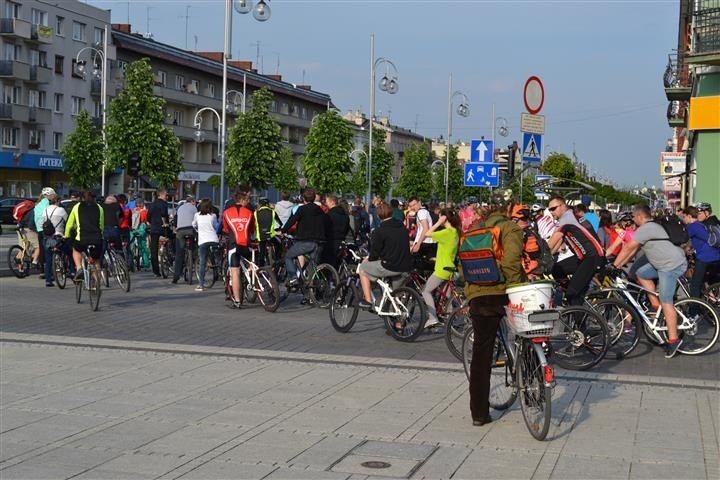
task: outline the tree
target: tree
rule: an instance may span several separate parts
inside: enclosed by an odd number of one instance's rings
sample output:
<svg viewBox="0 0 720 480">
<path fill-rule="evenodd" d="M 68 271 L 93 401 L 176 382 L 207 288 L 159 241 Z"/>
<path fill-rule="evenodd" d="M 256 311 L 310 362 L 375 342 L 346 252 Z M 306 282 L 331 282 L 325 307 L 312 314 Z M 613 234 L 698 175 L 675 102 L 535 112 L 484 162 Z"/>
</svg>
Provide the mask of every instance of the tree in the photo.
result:
<svg viewBox="0 0 720 480">
<path fill-rule="evenodd" d="M 266 86 L 252 93 L 250 110 L 239 116 L 235 125 L 230 131 L 228 144 L 226 150 L 225 175 L 228 185 L 234 185 L 243 184 L 253 188 L 262 189 L 266 188 L 274 178 L 275 166 L 280 150 L 281 128 L 271 115 L 269 109 L 274 95 Z"/>
<path fill-rule="evenodd" d="M 575 169 L 571 159 L 566 155 L 562 153 L 552 153 L 543 163 L 541 167 L 542 172 L 546 174 L 551 175 L 554 177 L 566 179 L 575 179 L 576 175 Z"/>
<path fill-rule="evenodd" d="M 450 153 L 448 175 L 448 200 L 454 202 L 459 202 L 466 199 L 469 196 L 478 196 L 477 188 L 464 186 L 464 167 L 458 164 L 458 146 L 450 146 Z M 432 170 L 433 195 L 438 201 L 445 201 L 445 166 L 446 156 L 439 160 L 443 163 L 437 162 Z"/>
<path fill-rule="evenodd" d="M 104 146 L 101 134 L 97 130 L 86 110 L 82 110 L 77 117 L 75 130 L 69 135 L 60 152 L 64 159 L 64 168 L 73 184 L 83 188 L 87 188 L 101 180 L 101 175 L 104 152 Z"/>
<path fill-rule="evenodd" d="M 427 144 L 423 143 L 410 146 L 405 152 L 404 157 L 404 165 L 396 186 L 394 189 L 394 194 L 407 199 L 414 197 L 425 199 L 429 198 L 432 193 L 433 188 L 432 181 L 432 173 L 428 163 L 430 158 Z"/>
<path fill-rule="evenodd" d="M 292 150 L 286 147 L 283 147 L 280 152 L 276 163 L 274 177 L 272 184 L 278 191 L 291 193 L 296 191 L 299 189 L 298 178 Z"/>
<path fill-rule="evenodd" d="M 125 86 L 122 92 L 110 102 L 108 110 L 108 122 L 105 128 L 108 154 L 107 168 L 111 170 L 117 168 L 126 168 L 129 155 L 135 153 L 140 156 L 141 171 L 163 186 L 172 186 L 177 180 L 178 175 L 183 169 L 179 140 L 171 129 L 165 125 L 165 100 L 155 96 L 153 92 L 154 78 L 150 61 L 146 58 L 126 65 L 125 74 Z"/>
<path fill-rule="evenodd" d="M 384 130 L 374 128 L 373 133 L 372 181 L 372 194 L 376 194 L 383 198 L 389 193 L 394 158 L 392 154 L 385 149 L 385 144 L 386 134 Z M 365 196 L 367 191 L 366 162 L 359 162 L 352 176 L 351 184 L 352 192 L 361 197 Z M 369 153 L 367 143 L 364 148 L 365 155 Z"/>
<path fill-rule="evenodd" d="M 315 117 L 313 124 L 306 138 L 306 150 L 302 160 L 303 171 L 310 185 L 320 192 L 329 193 L 346 191 L 349 184 L 352 161 L 348 156 L 352 148 L 352 131 L 345 120 L 334 110 L 330 110 Z"/>
</svg>

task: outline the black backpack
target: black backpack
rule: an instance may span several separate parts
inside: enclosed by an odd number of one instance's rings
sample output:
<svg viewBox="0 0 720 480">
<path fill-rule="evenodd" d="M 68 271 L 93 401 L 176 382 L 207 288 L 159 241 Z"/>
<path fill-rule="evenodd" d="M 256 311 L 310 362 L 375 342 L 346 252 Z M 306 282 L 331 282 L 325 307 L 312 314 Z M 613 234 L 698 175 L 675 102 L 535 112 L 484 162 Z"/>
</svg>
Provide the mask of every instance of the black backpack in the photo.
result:
<svg viewBox="0 0 720 480">
<path fill-rule="evenodd" d="M 663 228 L 667 234 L 670 242 L 677 246 L 683 245 L 689 241 L 689 237 L 686 226 L 682 220 L 676 214 L 670 214 L 662 217 L 656 220 Z"/>
</svg>

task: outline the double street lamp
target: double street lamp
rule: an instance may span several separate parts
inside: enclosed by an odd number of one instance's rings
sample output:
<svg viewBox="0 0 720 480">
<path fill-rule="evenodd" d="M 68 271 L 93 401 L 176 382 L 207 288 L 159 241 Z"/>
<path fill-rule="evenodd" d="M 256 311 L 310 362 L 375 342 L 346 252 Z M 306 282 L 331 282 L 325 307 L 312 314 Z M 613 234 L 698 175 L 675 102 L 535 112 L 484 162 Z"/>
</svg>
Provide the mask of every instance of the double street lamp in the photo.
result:
<svg viewBox="0 0 720 480">
<path fill-rule="evenodd" d="M 444 176 L 445 196 L 445 203 L 447 204 L 449 196 L 449 173 L 450 151 L 452 132 L 452 122 L 453 100 L 456 97 L 461 97 L 461 102 L 457 108 L 457 114 L 462 117 L 467 117 L 470 115 L 470 111 L 468 97 L 463 93 L 459 91 L 452 92 L 452 73 L 449 76 L 448 103 L 448 114 L 446 150 L 445 172 Z"/>
<path fill-rule="evenodd" d="M 228 104 L 227 71 L 228 61 L 231 57 L 232 25 L 232 7 L 240 14 L 246 14 L 252 12 L 254 18 L 258 21 L 263 22 L 268 20 L 272 14 L 269 6 L 265 0 L 259 0 L 255 3 L 251 0 L 225 0 L 224 35 L 223 66 L 222 109 L 220 124 L 221 129 L 220 134 L 220 143 L 221 171 L 220 176 L 221 182 L 220 200 L 221 210 L 224 209 L 225 199 L 225 181 L 224 177 L 225 161 L 226 131 L 226 119 Z M 245 103 L 243 95 L 243 109 Z"/>
<path fill-rule="evenodd" d="M 106 110 L 107 88 L 107 59 L 106 54 L 108 47 L 108 31 L 105 26 L 103 42 L 103 51 L 93 47 L 84 47 L 76 54 L 76 68 L 78 73 L 84 77 L 87 62 L 80 59 L 81 54 L 86 51 L 93 52 L 92 62 L 94 66 L 93 73 L 95 77 L 99 76 L 101 83 L 101 98 L 102 126 L 101 132 L 103 143 L 103 154 L 101 174 L 101 195 L 105 197 L 105 176 L 106 156 L 107 148 L 105 127 L 106 125 Z M 100 67 L 95 60 L 99 57 L 100 61 Z"/>
<path fill-rule="evenodd" d="M 213 108 L 209 107 L 204 107 L 196 112 L 194 119 L 194 125 L 197 129 L 195 133 L 197 143 L 203 142 L 204 140 L 202 129 L 202 114 L 207 111 L 213 112 L 218 121 L 218 125 L 217 129 L 218 133 L 218 146 L 219 152 L 221 147 L 221 133 L 223 130 L 223 123 L 222 118 L 219 112 Z M 223 203 L 222 191 L 220 196 L 221 202 L 220 204 L 222 209 Z"/>
<path fill-rule="evenodd" d="M 236 115 L 239 111 L 244 114 L 246 109 L 245 95 L 243 93 L 236 90 L 228 90 L 226 96 L 226 108 L 229 113 Z"/>
<path fill-rule="evenodd" d="M 385 65 L 386 70 L 378 85 L 379 89 L 389 94 L 396 94 L 399 88 L 397 77 L 398 73 L 396 66 L 388 59 L 380 57 L 375 60 L 374 34 L 371 34 L 371 50 L 370 63 L 371 67 L 370 74 L 370 108 L 369 131 L 369 139 L 367 161 L 367 205 L 369 206 L 372 201 L 372 163 L 373 141 L 373 127 L 375 112 L 375 89 L 377 68 L 381 65 Z"/>
</svg>

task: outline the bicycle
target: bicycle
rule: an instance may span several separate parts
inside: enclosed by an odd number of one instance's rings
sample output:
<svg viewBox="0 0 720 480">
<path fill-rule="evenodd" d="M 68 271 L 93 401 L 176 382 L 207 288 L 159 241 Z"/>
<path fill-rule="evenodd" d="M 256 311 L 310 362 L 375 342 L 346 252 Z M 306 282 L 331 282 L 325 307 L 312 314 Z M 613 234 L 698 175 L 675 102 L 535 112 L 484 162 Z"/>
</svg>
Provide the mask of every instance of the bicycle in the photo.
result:
<svg viewBox="0 0 720 480">
<path fill-rule="evenodd" d="M 128 266 L 123 256 L 115 248 L 115 242 L 108 242 L 108 248 L 106 248 L 103 257 L 103 266 L 102 271 L 105 282 L 105 286 L 109 289 L 110 277 L 115 278 L 121 288 L 126 292 L 130 292 L 131 282 Z"/>
<path fill-rule="evenodd" d="M 184 259 L 182 273 L 182 277 L 187 284 L 192 284 L 193 277 L 195 276 L 195 268 L 197 259 L 195 254 L 194 245 L 194 234 L 183 234 L 184 250 Z"/>
<path fill-rule="evenodd" d="M 551 350 L 549 342 L 552 334 L 560 331 L 559 327 L 563 313 L 553 309 L 528 312 L 520 312 L 506 307 L 507 314 L 502 318 L 497 333 L 491 360 L 490 391 L 489 403 L 494 410 L 505 410 L 511 407 L 519 396 L 524 421 L 530 434 L 537 440 L 544 440 L 549 430 L 552 406 L 552 389 L 555 384 L 554 369 L 548 358 L 552 359 Z M 474 332 L 471 324 L 465 331 L 462 342 L 463 364 L 468 380 L 470 379 Z"/>
<path fill-rule="evenodd" d="M 158 256 L 158 261 L 160 272 L 163 278 L 174 275 L 174 252 L 170 250 L 169 243 L 173 241 L 167 236 L 163 235 L 159 237 Z"/>
<path fill-rule="evenodd" d="M 317 306 L 321 308 L 326 308 L 331 304 L 336 286 L 339 284 L 339 276 L 334 267 L 327 263 L 317 264 L 317 256 L 319 252 L 319 248 L 317 248 L 304 256 L 305 258 L 304 266 L 300 266 L 298 260 L 294 259 L 299 273 L 300 273 L 298 285 L 294 286 L 287 286 L 288 293 L 293 293 L 298 292 L 302 294 L 303 298 L 300 303 L 304 305 L 308 304 Z M 281 276 L 276 273 L 276 278 L 288 278 L 283 261 L 282 267 L 276 264 L 276 268 L 281 272 Z"/>
<path fill-rule="evenodd" d="M 8 267 L 17 278 L 23 278 L 31 274 L 32 260 L 32 256 L 34 252 L 34 248 L 29 248 L 29 242 L 24 228 L 18 227 L 17 231 L 19 235 L 20 244 L 12 245 L 8 251 L 8 255 L 7 259 Z"/>
<path fill-rule="evenodd" d="M 65 241 L 62 235 L 54 235 L 53 238 L 57 241 L 53 249 L 52 261 L 54 278 L 56 284 L 59 289 L 64 289 L 67 281 L 67 276 L 69 273 L 72 260 L 65 251 Z"/>
<path fill-rule="evenodd" d="M 83 290 L 87 290 L 89 296 L 91 311 L 97 311 L 99 307 L 99 302 L 102 291 L 102 272 L 98 261 L 92 257 L 92 253 L 97 247 L 93 245 L 88 245 L 87 249 L 82 254 L 82 262 L 81 266 L 83 275 L 81 279 L 75 281 L 75 290 L 76 302 L 80 304 Z"/>
<path fill-rule="evenodd" d="M 224 277 L 222 270 L 224 251 L 224 247 L 220 243 L 216 244 L 208 245 L 208 251 L 206 263 L 205 278 L 204 282 L 202 285 L 203 288 L 212 288 L 219 278 Z M 197 262 L 195 266 L 196 277 L 199 283 L 200 281 L 200 258 L 198 254 L 197 258 Z"/>
<path fill-rule="evenodd" d="M 279 306 L 280 300 L 279 286 L 270 267 L 259 267 L 255 262 L 257 250 L 256 245 L 250 246 L 251 258 L 250 260 L 240 256 L 241 282 L 241 286 L 246 286 L 240 290 L 241 297 L 244 296 L 248 303 L 253 303 L 259 299 L 264 309 L 269 312 L 275 312 Z"/>
</svg>

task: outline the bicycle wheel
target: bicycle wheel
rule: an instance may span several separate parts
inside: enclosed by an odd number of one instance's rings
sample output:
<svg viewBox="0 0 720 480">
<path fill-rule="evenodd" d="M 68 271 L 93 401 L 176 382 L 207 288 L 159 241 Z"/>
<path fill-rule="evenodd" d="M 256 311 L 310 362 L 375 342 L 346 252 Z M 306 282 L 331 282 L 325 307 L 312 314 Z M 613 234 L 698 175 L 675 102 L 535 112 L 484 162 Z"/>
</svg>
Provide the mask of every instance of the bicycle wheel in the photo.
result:
<svg viewBox="0 0 720 480">
<path fill-rule="evenodd" d="M 271 269 L 268 267 L 262 267 L 257 271 L 256 278 L 256 287 L 259 299 L 265 310 L 269 312 L 275 312 L 279 305 L 279 288 Z"/>
<path fill-rule="evenodd" d="M 167 279 L 170 273 L 172 273 L 171 270 L 167 252 L 164 246 L 159 252 L 158 257 L 159 268 L 162 278 Z"/>
<path fill-rule="evenodd" d="M 538 440 L 543 440 L 548 433 L 551 417 L 551 387 L 545 385 L 543 366 L 531 342 L 524 340 L 518 355 L 516 372 L 521 408 L 526 426 L 533 437 Z"/>
<path fill-rule="evenodd" d="M 474 335 L 472 324 L 468 324 L 468 325 L 463 334 L 461 351 L 462 355 L 462 361 L 465 373 L 468 380 L 470 382 L 471 374 L 471 365 L 473 349 Z"/>
<path fill-rule="evenodd" d="M 391 296 L 395 301 L 398 310 L 396 311 L 391 301 L 386 301 L 382 312 L 378 312 L 379 316 L 385 320 L 386 327 L 392 336 L 397 340 L 405 342 L 411 342 L 418 338 L 423 332 L 427 316 L 427 308 L 425 303 L 420 294 L 410 287 L 400 287 L 392 292 Z"/>
<path fill-rule="evenodd" d="M 99 271 L 96 269 L 90 270 L 88 285 L 88 289 L 91 311 L 97 311 L 99 307 L 99 302 L 101 294 L 102 288 L 102 284 Z"/>
<path fill-rule="evenodd" d="M 339 283 L 339 279 L 337 271 L 330 264 L 319 264 L 308 283 L 307 288 L 311 302 L 321 308 L 327 308 L 332 303 L 335 288 Z"/>
<path fill-rule="evenodd" d="M 184 280 L 187 284 L 192 284 L 195 273 L 194 269 L 195 265 L 195 262 L 193 257 L 193 253 L 191 249 L 187 248 L 185 251 L 184 260 L 183 276 Z"/>
<path fill-rule="evenodd" d="M 121 289 L 122 289 L 126 292 L 130 292 L 131 282 L 129 272 L 129 268 L 125 260 L 116 253 L 113 253 L 114 275 Z"/>
<path fill-rule="evenodd" d="M 703 299 L 712 305 L 716 309 L 720 310 L 720 282 L 708 286 L 702 293 Z"/>
<path fill-rule="evenodd" d="M 349 332 L 356 322 L 359 311 L 358 302 L 360 298 L 360 294 L 357 288 L 354 284 L 343 283 L 336 289 L 332 303 L 330 304 L 329 313 L 330 320 L 333 327 L 336 331 L 343 333 Z"/>
<path fill-rule="evenodd" d="M 611 342 L 608 352 L 614 354 L 617 359 L 621 359 L 632 351 L 636 346 L 639 340 L 639 334 L 638 329 L 641 321 L 635 309 L 625 302 L 615 299 L 606 298 L 593 302 L 593 309 L 606 321 Z"/>
<path fill-rule="evenodd" d="M 601 316 L 589 308 L 582 306 L 569 306 L 561 309 L 559 321 L 562 332 L 549 337 L 552 350 L 552 358 L 560 367 L 571 370 L 586 370 L 600 362 L 605 356 L 610 344 L 607 324 Z"/>
<path fill-rule="evenodd" d="M 678 329 L 679 337 L 682 338 L 682 344 L 678 349 L 679 352 L 690 355 L 697 355 L 707 351 L 717 342 L 719 331 L 719 323 L 717 311 L 707 302 L 703 300 L 695 298 L 685 298 L 674 303 L 675 308 L 678 313 Z M 667 341 L 667 334 L 665 329 L 661 334 Z M 689 327 L 683 327 L 686 318 Z M 663 326 L 665 323 L 664 318 L 661 314 L 661 319 Z"/>
<path fill-rule="evenodd" d="M 75 293 L 76 303 L 80 304 L 82 296 L 82 292 L 85 286 L 84 283 L 84 277 L 81 277 L 81 279 L 77 281 L 73 282 L 75 283 Z"/>
<path fill-rule="evenodd" d="M 445 342 L 451 354 L 461 362 L 463 358 L 462 349 L 462 343 L 465 331 L 471 323 L 468 314 L 468 307 L 464 307 L 458 310 L 457 310 L 450 316 L 445 325 Z"/>
<path fill-rule="evenodd" d="M 30 262 L 26 261 L 24 249 L 19 245 L 14 245 L 9 248 L 7 260 L 8 267 L 17 278 L 23 278 L 30 274 Z"/>
<path fill-rule="evenodd" d="M 67 279 L 65 274 L 67 273 L 65 264 L 64 255 L 58 252 L 54 252 L 52 258 L 53 270 L 55 282 L 59 289 L 65 289 Z"/>
<path fill-rule="evenodd" d="M 500 332 L 497 333 L 495 341 L 491 361 L 491 369 L 489 399 L 489 406 L 496 410 L 505 410 L 512 406 L 516 399 L 518 394 L 517 383 L 514 382 L 512 366 L 512 362 L 506 350 L 506 347 Z"/>
</svg>

